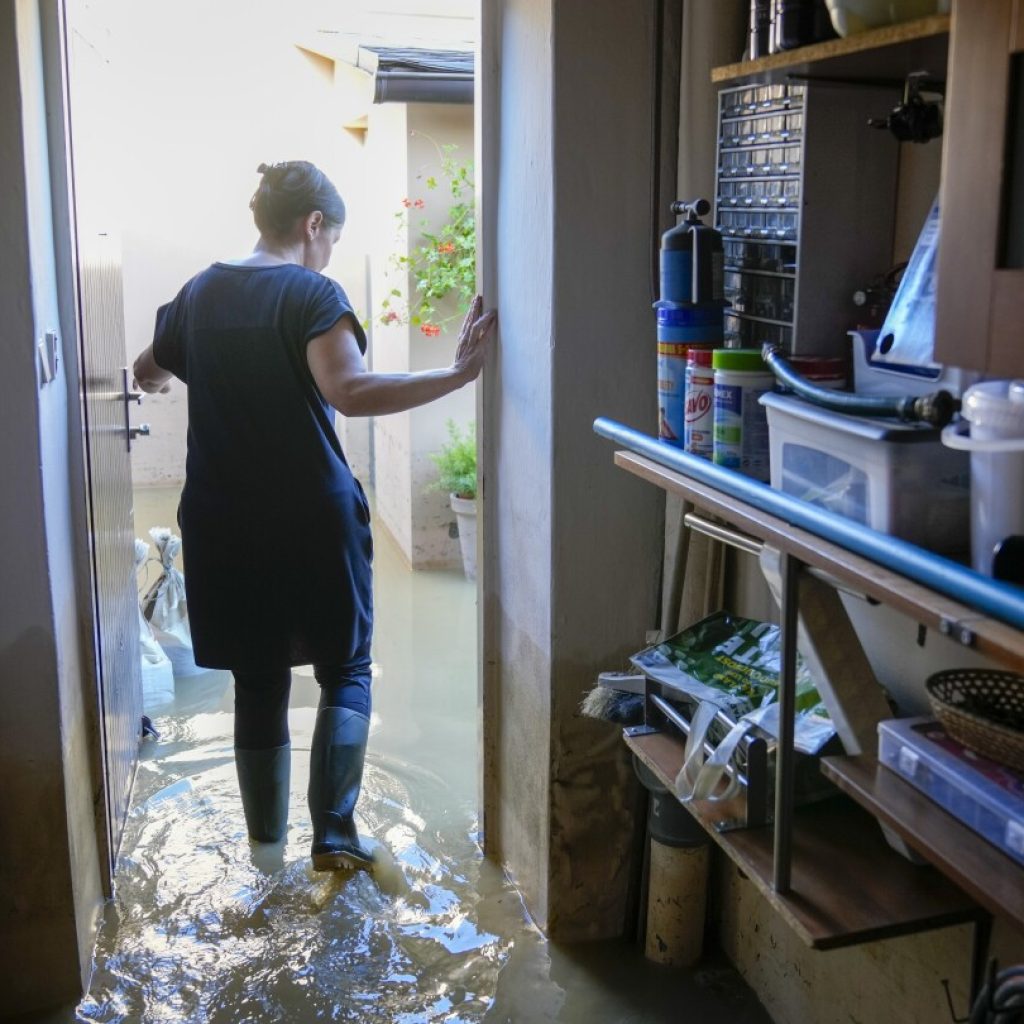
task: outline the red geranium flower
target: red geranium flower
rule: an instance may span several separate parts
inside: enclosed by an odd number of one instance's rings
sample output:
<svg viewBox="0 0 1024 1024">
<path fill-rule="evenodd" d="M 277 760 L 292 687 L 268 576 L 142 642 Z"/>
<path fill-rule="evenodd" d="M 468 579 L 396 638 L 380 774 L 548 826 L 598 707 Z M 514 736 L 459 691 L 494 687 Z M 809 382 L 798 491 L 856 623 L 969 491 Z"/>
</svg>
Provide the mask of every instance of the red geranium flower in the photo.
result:
<svg viewBox="0 0 1024 1024">
<path fill-rule="evenodd" d="M 413 204 L 411 200 L 405 197 L 402 201 L 402 205 L 406 208 L 410 208 Z"/>
<path fill-rule="evenodd" d="M 439 326 L 427 323 L 422 325 L 420 329 L 423 334 L 428 337 L 436 337 L 442 332 Z"/>
</svg>

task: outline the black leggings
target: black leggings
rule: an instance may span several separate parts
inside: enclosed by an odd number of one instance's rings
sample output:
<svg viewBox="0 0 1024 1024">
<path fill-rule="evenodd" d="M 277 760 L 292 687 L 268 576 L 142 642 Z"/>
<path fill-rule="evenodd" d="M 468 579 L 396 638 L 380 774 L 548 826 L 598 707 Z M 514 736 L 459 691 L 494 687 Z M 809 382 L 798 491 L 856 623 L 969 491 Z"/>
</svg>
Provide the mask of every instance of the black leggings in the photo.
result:
<svg viewBox="0 0 1024 1024">
<path fill-rule="evenodd" d="M 279 747 L 290 742 L 287 716 L 291 679 L 291 668 L 273 670 L 253 671 L 233 671 L 235 683 L 235 711 L 234 734 L 235 746 L 240 749 L 257 750 Z M 371 705 L 371 675 L 369 662 L 360 662 L 348 666 L 314 664 L 314 674 L 321 688 L 319 708 L 335 707 L 348 708 L 369 718 Z"/>
</svg>

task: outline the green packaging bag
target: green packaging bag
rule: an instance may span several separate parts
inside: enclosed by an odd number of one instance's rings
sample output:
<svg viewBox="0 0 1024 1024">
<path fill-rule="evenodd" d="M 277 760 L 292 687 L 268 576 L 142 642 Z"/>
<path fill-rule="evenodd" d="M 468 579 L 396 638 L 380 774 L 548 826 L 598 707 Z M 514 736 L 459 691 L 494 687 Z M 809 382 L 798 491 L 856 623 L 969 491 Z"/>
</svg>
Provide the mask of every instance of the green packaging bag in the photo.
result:
<svg viewBox="0 0 1024 1024">
<path fill-rule="evenodd" d="M 633 665 L 653 680 L 675 691 L 692 702 L 709 701 L 717 705 L 735 722 L 746 716 L 767 734 L 778 738 L 777 695 L 781 653 L 781 629 L 775 625 L 718 612 L 660 643 L 638 653 L 630 659 Z M 834 729 L 814 683 L 802 659 L 797 657 L 795 748 L 803 753 L 816 754 L 834 734 Z"/>
</svg>

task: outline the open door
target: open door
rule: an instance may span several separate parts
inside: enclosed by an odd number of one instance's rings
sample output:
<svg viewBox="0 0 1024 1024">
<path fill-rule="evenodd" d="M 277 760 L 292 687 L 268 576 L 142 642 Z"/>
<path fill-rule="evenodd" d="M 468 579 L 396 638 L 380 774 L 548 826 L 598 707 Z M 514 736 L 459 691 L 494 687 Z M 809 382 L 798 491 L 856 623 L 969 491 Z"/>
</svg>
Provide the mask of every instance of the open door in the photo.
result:
<svg viewBox="0 0 1024 1024">
<path fill-rule="evenodd" d="M 98 669 L 99 740 L 103 765 L 104 799 L 97 808 L 108 857 L 108 893 L 128 809 L 140 742 L 142 706 L 131 471 L 130 379 L 126 358 L 121 264 L 116 215 L 119 168 L 113 141 L 117 120 L 104 28 L 81 0 L 67 0 L 65 15 L 65 71 L 67 79 L 82 391 L 89 499 L 88 510 Z"/>
</svg>

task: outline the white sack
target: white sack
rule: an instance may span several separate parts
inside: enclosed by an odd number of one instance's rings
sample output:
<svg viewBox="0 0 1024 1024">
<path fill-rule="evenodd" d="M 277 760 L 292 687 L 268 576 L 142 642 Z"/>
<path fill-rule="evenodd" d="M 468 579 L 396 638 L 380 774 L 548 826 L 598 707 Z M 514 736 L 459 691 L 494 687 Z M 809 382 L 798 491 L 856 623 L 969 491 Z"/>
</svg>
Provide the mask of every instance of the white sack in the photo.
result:
<svg viewBox="0 0 1024 1024">
<path fill-rule="evenodd" d="M 174 700 L 175 694 L 173 669 L 169 659 L 155 638 L 152 628 L 146 619 L 140 602 L 137 606 L 138 610 L 140 645 L 143 711 L 150 711 L 160 708 Z M 149 545 L 143 540 L 135 538 L 135 565 L 137 574 L 146 561 L 149 553 Z"/>
<path fill-rule="evenodd" d="M 171 662 L 175 676 L 189 676 L 204 672 L 195 662 L 186 601 L 184 577 L 174 566 L 174 560 L 181 548 L 181 539 L 167 528 L 155 527 L 149 531 L 156 547 L 163 572 L 143 598 L 143 609 L 157 640 Z"/>
</svg>

